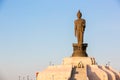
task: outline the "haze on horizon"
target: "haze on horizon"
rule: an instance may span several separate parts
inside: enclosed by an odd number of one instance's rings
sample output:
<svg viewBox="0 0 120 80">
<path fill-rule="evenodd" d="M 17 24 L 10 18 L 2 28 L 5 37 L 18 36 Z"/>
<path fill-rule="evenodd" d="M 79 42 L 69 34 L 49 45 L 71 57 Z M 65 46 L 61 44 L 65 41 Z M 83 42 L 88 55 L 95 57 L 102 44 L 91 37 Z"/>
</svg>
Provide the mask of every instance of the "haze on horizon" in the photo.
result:
<svg viewBox="0 0 120 80">
<path fill-rule="evenodd" d="M 44 69 L 50 64 L 50 62 L 53 64 L 61 64 L 63 58 L 71 56 L 72 52 L 72 43 L 76 43 L 76 39 L 74 36 L 74 21 L 77 17 L 76 18 L 76 14 L 79 9 L 82 13 L 83 17 L 86 21 L 85 40 L 84 42 L 88 43 L 88 45 L 87 52 L 89 56 L 95 57 L 98 64 L 106 65 L 109 61 L 111 66 L 115 69 L 120 71 L 120 65 L 119 61 L 120 55 L 120 36 L 119 38 L 120 32 L 120 1 L 118 0 L 102 0 L 98 1 L 94 0 L 79 0 L 69 1 L 63 0 L 57 1 L 53 0 L 49 1 L 43 0 L 0 0 L 0 80 L 19 80 L 19 76 L 21 76 L 21 80 L 22 80 L 24 76 L 26 80 L 27 75 L 29 75 L 31 80 L 35 78 L 35 73 Z"/>
</svg>

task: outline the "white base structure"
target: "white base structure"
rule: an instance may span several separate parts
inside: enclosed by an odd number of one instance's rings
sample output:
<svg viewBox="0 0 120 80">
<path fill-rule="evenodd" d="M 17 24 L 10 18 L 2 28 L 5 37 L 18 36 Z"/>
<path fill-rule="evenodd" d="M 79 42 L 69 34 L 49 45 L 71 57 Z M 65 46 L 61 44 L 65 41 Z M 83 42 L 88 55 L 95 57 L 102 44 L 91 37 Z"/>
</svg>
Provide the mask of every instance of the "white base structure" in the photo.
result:
<svg viewBox="0 0 120 80">
<path fill-rule="evenodd" d="M 101 66 L 96 64 L 95 58 L 87 57 L 67 57 L 69 58 L 64 58 L 61 65 L 48 66 L 48 68 L 41 72 L 37 72 L 36 79 L 39 80 L 120 80 L 120 73 L 114 70 L 109 66 Z"/>
</svg>

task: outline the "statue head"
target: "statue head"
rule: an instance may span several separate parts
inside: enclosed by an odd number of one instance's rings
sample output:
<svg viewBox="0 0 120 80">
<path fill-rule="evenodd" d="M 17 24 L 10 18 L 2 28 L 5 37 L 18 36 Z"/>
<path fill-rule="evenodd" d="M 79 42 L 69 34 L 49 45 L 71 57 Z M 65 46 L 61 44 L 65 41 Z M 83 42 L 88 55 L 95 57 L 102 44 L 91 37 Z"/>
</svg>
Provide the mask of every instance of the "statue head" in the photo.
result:
<svg viewBox="0 0 120 80">
<path fill-rule="evenodd" d="M 82 12 L 81 14 L 80 9 L 77 14 L 77 17 L 80 19 L 82 16 Z"/>
</svg>

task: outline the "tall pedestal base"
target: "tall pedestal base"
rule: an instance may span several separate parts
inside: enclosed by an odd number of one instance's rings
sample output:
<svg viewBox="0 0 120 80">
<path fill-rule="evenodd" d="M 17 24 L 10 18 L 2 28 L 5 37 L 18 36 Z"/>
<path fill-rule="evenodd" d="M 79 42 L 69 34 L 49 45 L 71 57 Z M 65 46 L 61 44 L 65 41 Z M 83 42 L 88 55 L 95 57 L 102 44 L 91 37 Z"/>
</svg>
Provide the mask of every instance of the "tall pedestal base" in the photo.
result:
<svg viewBox="0 0 120 80">
<path fill-rule="evenodd" d="M 83 44 L 79 46 L 78 44 L 74 43 L 73 44 L 73 52 L 72 57 L 88 57 L 87 52 L 86 54 L 86 49 L 88 44 L 86 43 Z"/>
</svg>

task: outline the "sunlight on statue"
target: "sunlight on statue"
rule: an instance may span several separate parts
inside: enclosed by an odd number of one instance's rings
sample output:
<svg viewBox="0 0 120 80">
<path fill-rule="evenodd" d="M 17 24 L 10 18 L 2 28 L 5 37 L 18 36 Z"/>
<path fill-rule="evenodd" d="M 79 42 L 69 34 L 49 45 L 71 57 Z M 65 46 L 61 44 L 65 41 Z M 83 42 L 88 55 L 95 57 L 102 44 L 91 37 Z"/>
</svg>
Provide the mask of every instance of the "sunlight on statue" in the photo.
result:
<svg viewBox="0 0 120 80">
<path fill-rule="evenodd" d="M 77 14 L 77 17 L 78 19 L 74 21 L 75 29 L 75 36 L 77 37 L 78 45 L 79 46 L 83 44 L 83 39 L 85 28 L 85 20 L 81 18 L 82 16 L 82 12 L 81 14 L 80 9 Z"/>
</svg>

